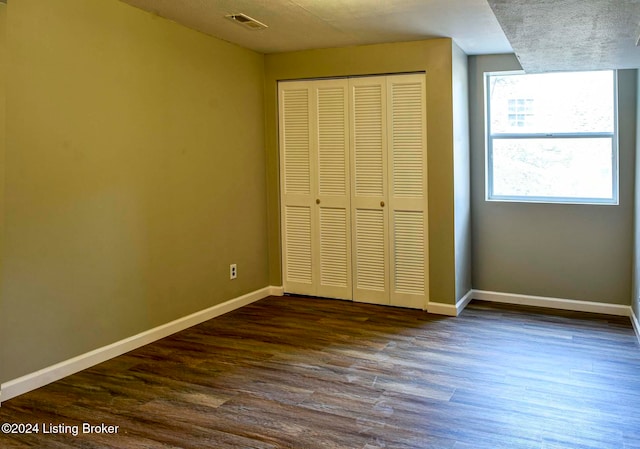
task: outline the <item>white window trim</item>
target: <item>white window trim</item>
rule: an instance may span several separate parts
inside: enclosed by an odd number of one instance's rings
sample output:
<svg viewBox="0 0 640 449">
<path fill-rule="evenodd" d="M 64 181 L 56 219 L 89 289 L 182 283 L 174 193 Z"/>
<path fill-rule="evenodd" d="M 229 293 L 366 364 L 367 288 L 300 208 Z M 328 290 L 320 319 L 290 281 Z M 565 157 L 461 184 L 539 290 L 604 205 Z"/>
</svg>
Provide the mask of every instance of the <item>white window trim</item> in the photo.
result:
<svg viewBox="0 0 640 449">
<path fill-rule="evenodd" d="M 510 71 L 484 72 L 485 127 L 485 201 L 492 202 L 539 203 L 566 204 L 593 205 L 608 205 L 615 206 L 619 205 L 619 153 L 618 130 L 618 82 L 617 71 L 613 70 L 614 131 L 610 133 L 605 132 L 579 133 L 496 133 L 492 135 L 490 131 L 491 118 L 489 97 L 490 89 L 490 76 L 495 75 L 509 75 L 524 74 L 524 71 Z M 598 137 L 611 138 L 612 144 L 612 198 L 566 197 L 558 197 L 497 195 L 493 194 L 493 165 L 492 161 L 493 149 L 493 139 L 515 139 L 520 138 L 524 139 L 565 138 L 596 138 Z"/>
</svg>

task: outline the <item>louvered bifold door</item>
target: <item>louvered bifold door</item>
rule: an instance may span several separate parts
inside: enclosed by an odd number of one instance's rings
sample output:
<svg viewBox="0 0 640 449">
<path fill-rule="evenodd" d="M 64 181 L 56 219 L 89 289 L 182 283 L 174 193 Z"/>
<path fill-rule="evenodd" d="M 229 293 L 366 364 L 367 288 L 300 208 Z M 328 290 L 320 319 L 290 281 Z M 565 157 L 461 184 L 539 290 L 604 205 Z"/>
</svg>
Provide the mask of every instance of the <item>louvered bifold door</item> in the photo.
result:
<svg viewBox="0 0 640 449">
<path fill-rule="evenodd" d="M 352 256 L 353 274 L 353 299 L 357 301 L 381 304 L 389 304 L 388 235 L 388 216 L 386 171 L 387 173 L 386 88 L 385 76 L 349 79 L 350 101 L 351 187 L 352 231 L 353 252 Z"/>
<path fill-rule="evenodd" d="M 314 267 L 317 267 L 317 286 L 316 295 L 324 297 L 347 299 L 352 299 L 351 268 L 351 233 L 348 133 L 348 81 L 343 79 L 316 81 L 313 88 L 314 96 L 314 143 L 313 147 L 315 176 L 317 182 L 315 186 L 316 225 L 318 230 L 315 234 L 317 251 L 314 252 Z"/>
<path fill-rule="evenodd" d="M 279 106 L 281 190 L 282 212 L 283 282 L 285 292 L 345 299 L 352 299 L 351 254 L 351 233 L 348 134 L 348 83 L 346 79 L 334 80 L 284 82 L 279 84 Z"/>
<path fill-rule="evenodd" d="M 312 143 L 311 133 L 312 123 L 312 84 L 308 82 L 288 82 L 279 84 L 279 134 L 281 185 L 281 213 L 283 285 L 285 292 L 314 295 L 315 291 L 312 257 L 314 241 L 313 230 L 315 199 L 313 194 Z"/>
<path fill-rule="evenodd" d="M 390 273 L 390 305 L 425 309 L 428 301 L 428 245 L 427 190 L 426 115 L 425 74 L 408 75 L 388 76 L 387 81 L 387 107 L 389 162 L 389 179 L 390 247 L 391 256 Z"/>
</svg>

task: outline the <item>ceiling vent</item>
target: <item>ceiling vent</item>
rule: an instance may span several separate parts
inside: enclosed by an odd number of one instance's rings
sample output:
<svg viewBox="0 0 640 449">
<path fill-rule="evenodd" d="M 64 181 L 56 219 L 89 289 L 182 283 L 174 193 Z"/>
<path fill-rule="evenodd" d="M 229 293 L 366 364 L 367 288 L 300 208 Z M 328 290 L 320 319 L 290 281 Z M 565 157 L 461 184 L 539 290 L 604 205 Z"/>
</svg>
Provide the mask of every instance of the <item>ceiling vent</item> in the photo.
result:
<svg viewBox="0 0 640 449">
<path fill-rule="evenodd" d="M 244 14 L 240 13 L 238 14 L 234 14 L 226 15 L 225 17 L 249 29 L 254 30 L 260 30 L 269 27 L 263 23 L 256 20 Z"/>
</svg>

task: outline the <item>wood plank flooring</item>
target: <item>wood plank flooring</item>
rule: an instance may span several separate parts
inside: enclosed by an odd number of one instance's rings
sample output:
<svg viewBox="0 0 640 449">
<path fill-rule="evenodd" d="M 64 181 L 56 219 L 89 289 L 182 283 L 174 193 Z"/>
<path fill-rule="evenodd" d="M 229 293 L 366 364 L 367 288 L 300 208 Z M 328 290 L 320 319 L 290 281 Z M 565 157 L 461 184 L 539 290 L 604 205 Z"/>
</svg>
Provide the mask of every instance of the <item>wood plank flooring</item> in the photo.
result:
<svg viewBox="0 0 640 449">
<path fill-rule="evenodd" d="M 474 302 L 456 319 L 418 311 L 311 298 L 271 297 L 1 404 L 0 422 L 39 423 L 39 434 L 0 435 L 0 448 L 301 448 L 449 448 L 453 449 L 584 448 L 640 448 L 640 348 L 627 318 Z M 119 426 L 117 434 L 82 434 L 82 422 Z M 68 433 L 42 433 L 57 428 Z M 77 424 L 78 436 L 69 434 Z"/>
</svg>

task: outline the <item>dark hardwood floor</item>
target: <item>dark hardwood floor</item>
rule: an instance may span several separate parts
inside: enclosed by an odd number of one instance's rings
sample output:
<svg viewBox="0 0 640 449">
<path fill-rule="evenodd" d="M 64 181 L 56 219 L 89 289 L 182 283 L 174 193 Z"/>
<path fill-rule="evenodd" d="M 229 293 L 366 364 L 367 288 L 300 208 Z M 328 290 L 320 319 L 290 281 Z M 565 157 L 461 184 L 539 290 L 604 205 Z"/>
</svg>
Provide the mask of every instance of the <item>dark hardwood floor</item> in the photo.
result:
<svg viewBox="0 0 640 449">
<path fill-rule="evenodd" d="M 0 422 L 39 423 L 39 434 L 0 434 L 0 448 L 329 448 L 453 448 L 457 449 L 540 448 L 640 448 L 640 348 L 627 318 L 474 302 L 456 319 L 418 311 L 311 298 L 271 297 L 1 404 Z M 116 433 L 82 434 L 82 422 L 119 426 Z M 73 426 L 79 426 L 77 436 L 72 436 Z M 68 433 L 42 433 L 58 430 Z"/>
</svg>

